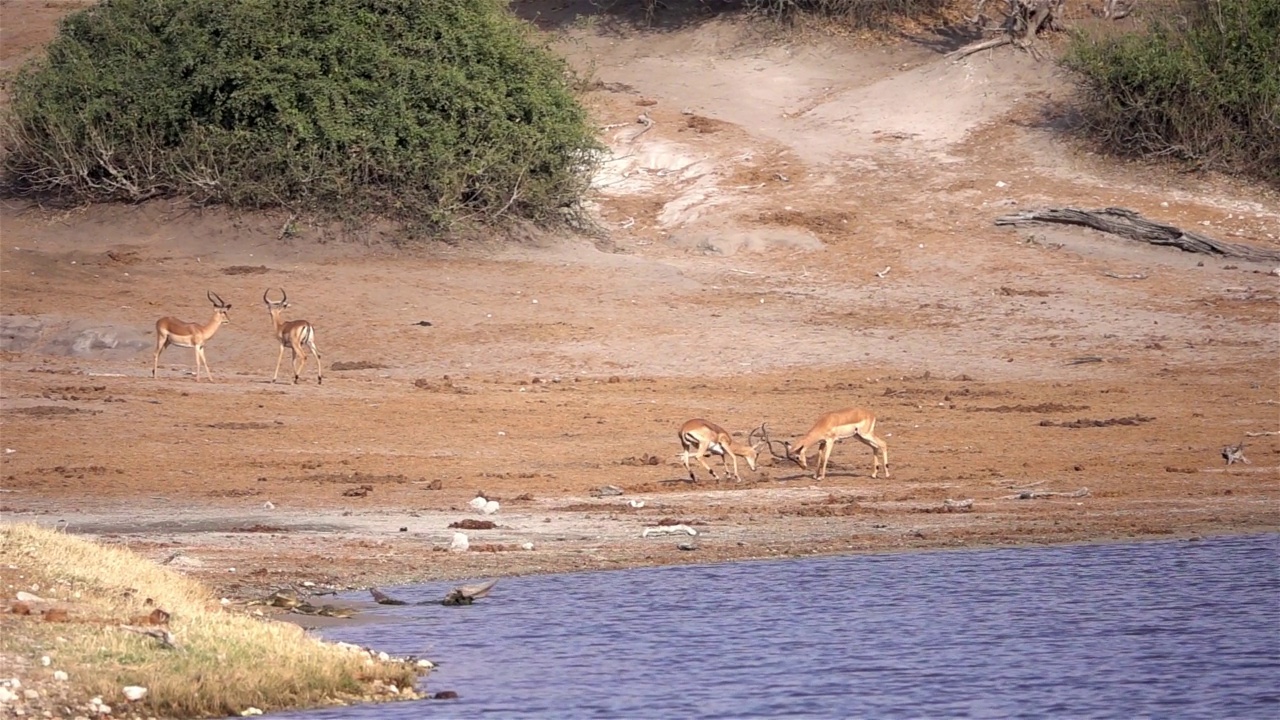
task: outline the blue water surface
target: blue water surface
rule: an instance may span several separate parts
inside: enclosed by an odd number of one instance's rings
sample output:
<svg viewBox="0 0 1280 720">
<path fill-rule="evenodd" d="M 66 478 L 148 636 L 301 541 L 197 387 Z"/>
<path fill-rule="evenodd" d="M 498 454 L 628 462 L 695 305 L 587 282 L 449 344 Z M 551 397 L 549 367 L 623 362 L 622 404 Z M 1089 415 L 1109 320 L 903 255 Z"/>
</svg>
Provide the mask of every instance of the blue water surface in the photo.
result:
<svg viewBox="0 0 1280 720">
<path fill-rule="evenodd" d="M 460 699 L 337 708 L 278 716 L 313 718 L 749 718 L 1280 718 L 1280 534 L 1190 541 L 865 555 L 580 573 L 502 579 L 491 596 L 470 607 L 373 606 L 380 621 L 326 629 L 324 637 L 432 659 L 440 665 L 425 681 L 425 690 L 456 690 Z M 405 600 L 436 600 L 450 585 L 386 589 Z"/>
</svg>

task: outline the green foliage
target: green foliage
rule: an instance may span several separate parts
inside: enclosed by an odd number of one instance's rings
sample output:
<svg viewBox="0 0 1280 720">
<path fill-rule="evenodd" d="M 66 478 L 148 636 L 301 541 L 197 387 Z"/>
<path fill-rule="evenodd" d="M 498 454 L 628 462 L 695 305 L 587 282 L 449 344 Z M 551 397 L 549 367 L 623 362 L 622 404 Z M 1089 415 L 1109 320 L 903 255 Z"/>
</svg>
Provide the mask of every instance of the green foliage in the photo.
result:
<svg viewBox="0 0 1280 720">
<path fill-rule="evenodd" d="M 553 221 L 585 191 L 598 146 L 585 111 L 575 100 L 564 63 L 538 43 L 501 0 L 108 0 L 67 17 L 44 58 L 20 70 L 12 84 L 12 112 L 5 125 L 4 181 L 8 191 L 81 201 L 136 200 L 163 195 L 251 208 L 283 206 L 351 217 L 374 214 L 440 229 L 460 220 L 495 220 L 502 216 Z"/>
<path fill-rule="evenodd" d="M 1124 156 L 1172 156 L 1202 167 L 1252 174 L 1280 188 L 1280 0 L 1202 0 L 1186 3 L 1183 16 L 1154 19 L 1144 32 L 1106 38 L 1076 33 L 1063 63 L 1077 73 L 1084 102 L 1082 108 L 1085 127 L 1108 150 Z"/>
</svg>

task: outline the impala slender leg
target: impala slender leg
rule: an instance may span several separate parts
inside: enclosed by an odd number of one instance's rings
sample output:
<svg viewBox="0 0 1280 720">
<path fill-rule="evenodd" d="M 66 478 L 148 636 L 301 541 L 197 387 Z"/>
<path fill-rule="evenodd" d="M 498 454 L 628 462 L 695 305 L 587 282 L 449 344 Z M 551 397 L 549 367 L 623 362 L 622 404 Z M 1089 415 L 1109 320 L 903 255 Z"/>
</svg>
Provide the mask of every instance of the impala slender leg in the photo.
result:
<svg viewBox="0 0 1280 720">
<path fill-rule="evenodd" d="M 877 478 L 880 467 L 883 466 L 885 473 L 885 477 L 889 478 L 889 473 L 887 457 L 887 443 L 881 438 L 877 436 L 872 432 L 865 436 L 861 435 L 856 435 L 857 439 L 870 447 L 873 452 L 873 471 L 872 478 Z"/>
<path fill-rule="evenodd" d="M 827 472 L 827 468 L 830 456 L 834 448 L 834 441 L 828 440 L 823 440 L 820 449 L 820 462 L 817 479 L 825 479 Z"/>
<path fill-rule="evenodd" d="M 691 468 L 690 459 L 691 454 L 687 447 L 681 455 L 681 457 L 692 482 L 696 483 L 696 478 Z"/>
<path fill-rule="evenodd" d="M 207 358 L 204 353 L 204 346 L 200 345 L 198 352 L 198 360 L 203 363 L 206 374 L 210 382 L 213 382 L 211 371 L 207 362 Z M 197 382 L 199 378 L 199 364 L 198 362 L 197 371 Z"/>
<path fill-rule="evenodd" d="M 710 465 L 704 459 L 711 444 L 707 442 L 700 442 L 695 456 L 698 461 L 710 474 L 713 479 L 718 482 L 719 478 L 718 477 Z"/>
<path fill-rule="evenodd" d="M 292 362 L 294 373 L 294 385 L 299 382 L 300 375 L 305 366 L 307 358 L 301 347 L 296 342 L 292 344 Z"/>
<path fill-rule="evenodd" d="M 168 337 L 158 334 L 157 341 L 157 345 L 153 361 L 153 370 L 152 377 L 155 378 L 157 376 L 158 360 L 162 352 L 168 345 Z"/>
<path fill-rule="evenodd" d="M 313 338 L 309 343 L 309 347 L 316 360 L 317 368 L 317 383 L 321 385 L 323 381 L 322 372 L 322 362 L 320 354 L 314 342 Z"/>
<path fill-rule="evenodd" d="M 280 365 L 282 361 L 283 355 L 285 348 L 282 342 L 279 349 L 277 364 L 275 368 L 275 372 L 273 374 L 272 383 L 274 384 L 278 377 L 278 373 Z"/>
</svg>

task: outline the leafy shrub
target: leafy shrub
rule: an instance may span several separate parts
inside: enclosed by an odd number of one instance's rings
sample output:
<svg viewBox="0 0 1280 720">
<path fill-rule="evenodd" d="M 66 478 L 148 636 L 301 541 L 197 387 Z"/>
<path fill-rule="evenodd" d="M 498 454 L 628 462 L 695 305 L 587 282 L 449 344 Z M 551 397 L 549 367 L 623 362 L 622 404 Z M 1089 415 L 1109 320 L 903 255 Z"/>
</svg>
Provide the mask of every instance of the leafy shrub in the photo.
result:
<svg viewBox="0 0 1280 720">
<path fill-rule="evenodd" d="M 138 200 L 160 196 L 254 208 L 280 206 L 356 217 L 371 213 L 440 229 L 460 219 L 491 220 L 506 216 L 548 221 L 582 195 L 598 146 L 587 116 L 572 94 L 565 64 L 539 44 L 501 0 L 108 0 L 67 17 L 44 58 L 21 69 L 12 85 L 12 112 L 5 125 L 4 185 L 11 192 L 80 201 Z"/>
<path fill-rule="evenodd" d="M 1280 188 L 1280 0 L 1201 0 L 1186 3 L 1181 16 L 1155 18 L 1144 32 L 1104 38 L 1077 32 L 1064 59 L 1065 66 L 1076 72 L 1082 93 L 1082 114 L 1085 128 L 1105 149 L 1123 156 L 1169 156 L 1192 162 L 1197 166 L 1253 174 Z"/>
</svg>

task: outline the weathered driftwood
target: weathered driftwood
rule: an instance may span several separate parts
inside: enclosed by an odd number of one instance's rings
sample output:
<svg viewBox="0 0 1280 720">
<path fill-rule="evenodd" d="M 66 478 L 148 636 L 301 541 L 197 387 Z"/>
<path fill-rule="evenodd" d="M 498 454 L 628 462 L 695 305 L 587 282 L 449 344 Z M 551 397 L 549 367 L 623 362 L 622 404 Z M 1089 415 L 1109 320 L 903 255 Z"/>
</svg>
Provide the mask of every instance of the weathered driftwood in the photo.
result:
<svg viewBox="0 0 1280 720">
<path fill-rule="evenodd" d="M 1078 498 L 1088 496 L 1089 492 L 1087 488 L 1083 487 L 1075 491 L 1070 492 L 1034 491 L 1026 491 L 1010 495 L 1003 496 L 999 499 L 1005 500 L 1014 499 L 1037 499 L 1058 497 L 1073 498 Z"/>
<path fill-rule="evenodd" d="M 1083 225 L 1105 232 L 1156 245 L 1171 246 L 1186 251 L 1259 262 L 1280 262 L 1280 251 L 1241 244 L 1223 242 L 1195 232 L 1182 230 L 1174 226 L 1151 222 L 1132 210 L 1116 207 L 1091 210 L 1064 207 L 1024 211 L 995 218 L 995 225 L 1020 225 L 1037 222 Z"/>
<path fill-rule="evenodd" d="M 1033 56 L 1040 57 L 1033 46 L 1036 37 L 1042 30 L 1062 30 L 1061 17 L 1065 0 L 1005 0 L 1004 19 L 999 28 L 999 35 L 964 46 L 946 55 L 948 60 L 956 61 L 980 51 L 1008 44 L 1029 51 Z M 983 11 L 985 0 L 979 0 L 973 22 L 985 22 Z"/>
</svg>

